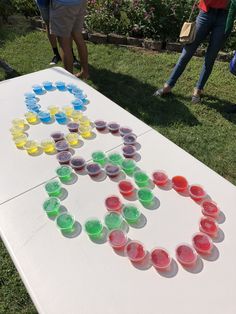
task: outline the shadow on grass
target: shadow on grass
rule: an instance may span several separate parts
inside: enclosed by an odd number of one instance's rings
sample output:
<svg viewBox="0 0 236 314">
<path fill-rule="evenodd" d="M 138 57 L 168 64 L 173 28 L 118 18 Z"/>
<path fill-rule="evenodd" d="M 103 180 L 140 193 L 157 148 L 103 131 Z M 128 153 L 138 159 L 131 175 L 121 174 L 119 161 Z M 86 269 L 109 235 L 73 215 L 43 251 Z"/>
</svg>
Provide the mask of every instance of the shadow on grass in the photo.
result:
<svg viewBox="0 0 236 314">
<path fill-rule="evenodd" d="M 180 98 L 179 96 L 172 95 L 168 95 L 168 97 L 161 98 L 152 96 L 156 88 L 156 87 L 140 81 L 128 75 L 119 73 L 115 73 L 105 69 L 97 69 L 90 65 L 90 79 L 94 84 L 98 90 L 100 92 L 140 119 L 150 125 L 168 126 L 174 123 L 179 123 L 191 126 L 199 125 L 199 122 Z"/>
</svg>

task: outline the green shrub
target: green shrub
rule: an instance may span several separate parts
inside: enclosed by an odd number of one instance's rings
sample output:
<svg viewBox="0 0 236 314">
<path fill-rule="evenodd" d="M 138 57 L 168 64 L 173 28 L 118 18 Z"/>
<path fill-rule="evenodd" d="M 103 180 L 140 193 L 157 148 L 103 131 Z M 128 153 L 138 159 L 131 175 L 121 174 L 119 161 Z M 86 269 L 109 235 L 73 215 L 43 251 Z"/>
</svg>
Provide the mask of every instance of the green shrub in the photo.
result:
<svg viewBox="0 0 236 314">
<path fill-rule="evenodd" d="M 11 0 L 14 6 L 15 7 L 17 12 L 22 14 L 27 17 L 36 16 L 34 15 L 39 15 L 38 9 L 36 5 L 34 0 Z"/>
<path fill-rule="evenodd" d="M 3 19 L 3 21 L 7 22 L 7 18 L 14 13 L 14 7 L 11 1 L 12 0 L 1 0 L 0 3 L 0 15 Z"/>
</svg>

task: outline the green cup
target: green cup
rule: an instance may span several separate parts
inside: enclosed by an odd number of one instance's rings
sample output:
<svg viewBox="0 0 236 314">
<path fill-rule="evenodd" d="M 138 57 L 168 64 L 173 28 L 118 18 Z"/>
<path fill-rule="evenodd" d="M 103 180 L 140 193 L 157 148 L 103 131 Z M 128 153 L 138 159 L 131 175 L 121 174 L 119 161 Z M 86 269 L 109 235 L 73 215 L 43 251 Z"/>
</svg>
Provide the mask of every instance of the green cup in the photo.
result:
<svg viewBox="0 0 236 314">
<path fill-rule="evenodd" d="M 103 226 L 101 222 L 101 221 L 96 218 L 88 218 L 90 219 L 86 220 L 84 227 L 85 227 L 85 230 L 89 237 L 94 238 L 100 238 L 102 236 Z"/>
<path fill-rule="evenodd" d="M 108 212 L 105 216 L 104 220 L 105 224 L 109 230 L 120 229 L 123 221 L 122 217 L 119 213 L 115 212 Z"/>
<path fill-rule="evenodd" d="M 123 157 L 118 153 L 115 152 L 108 155 L 108 161 L 112 164 L 121 166 L 123 159 Z"/>
<path fill-rule="evenodd" d="M 48 217 L 54 217 L 58 215 L 60 208 L 60 206 L 61 204 L 59 199 L 55 197 L 49 197 L 43 204 L 43 208 L 46 213 L 47 213 Z"/>
<path fill-rule="evenodd" d="M 149 178 L 147 174 L 145 172 L 141 171 L 136 171 L 134 174 L 134 179 L 136 184 L 140 187 L 144 187 L 149 185 Z"/>
<path fill-rule="evenodd" d="M 127 204 L 129 205 L 125 205 L 122 210 L 122 214 L 125 219 L 129 224 L 133 224 L 137 223 L 140 217 L 141 213 L 137 207 L 130 204 L 131 205 Z"/>
<path fill-rule="evenodd" d="M 145 206 L 147 206 L 152 205 L 154 198 L 154 196 L 151 190 L 147 188 L 141 188 L 143 189 L 139 189 L 137 195 L 138 193 L 138 198 L 141 203 Z"/>
<path fill-rule="evenodd" d="M 67 182 L 71 180 L 72 176 L 72 171 L 71 167 L 64 165 L 61 166 L 56 169 L 56 173 L 58 176 L 61 182 Z"/>
<path fill-rule="evenodd" d="M 59 181 L 55 180 L 50 180 L 52 181 L 48 181 L 45 185 L 45 189 L 50 197 L 53 196 L 59 196 L 61 192 L 61 185 Z"/>
<path fill-rule="evenodd" d="M 57 225 L 61 231 L 61 232 L 66 233 L 72 233 L 74 231 L 74 227 L 75 221 L 74 217 L 68 213 L 62 213 L 57 217 L 56 222 Z"/>
<path fill-rule="evenodd" d="M 136 168 L 136 162 L 134 160 L 130 159 L 124 159 L 122 162 L 121 167 L 122 165 L 122 168 L 127 175 L 132 175 L 134 172 Z"/>
<path fill-rule="evenodd" d="M 106 162 L 106 156 L 104 152 L 100 151 L 96 151 L 92 153 L 92 156 L 93 162 L 99 163 L 102 166 L 104 166 Z"/>
</svg>

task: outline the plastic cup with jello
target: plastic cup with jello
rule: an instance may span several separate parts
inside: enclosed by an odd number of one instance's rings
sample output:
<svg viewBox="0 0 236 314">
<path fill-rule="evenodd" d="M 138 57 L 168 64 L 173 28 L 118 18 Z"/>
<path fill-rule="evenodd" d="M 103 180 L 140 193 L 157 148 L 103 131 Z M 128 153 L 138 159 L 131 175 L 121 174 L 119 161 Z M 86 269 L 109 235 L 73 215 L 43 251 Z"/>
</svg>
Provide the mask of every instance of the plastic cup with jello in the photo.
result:
<svg viewBox="0 0 236 314">
<path fill-rule="evenodd" d="M 71 167 L 64 165 L 61 166 L 56 169 L 56 173 L 58 176 L 61 182 L 67 182 L 71 180 L 72 176 L 72 171 Z"/>
<path fill-rule="evenodd" d="M 24 134 L 24 129 L 23 129 L 19 127 L 14 126 L 14 127 L 11 128 L 10 131 L 13 137 L 15 137 L 20 136 Z"/>
<path fill-rule="evenodd" d="M 135 206 L 131 204 L 125 204 L 122 210 L 122 214 L 125 220 L 130 224 L 136 224 L 138 221 L 140 217 L 141 213 L 139 209 Z"/>
<path fill-rule="evenodd" d="M 116 229 L 120 229 L 123 221 L 121 214 L 117 212 L 109 212 L 105 214 L 104 220 L 106 227 L 110 230 Z"/>
<path fill-rule="evenodd" d="M 74 170 L 79 171 L 84 169 L 86 165 L 86 162 L 84 158 L 77 156 L 73 156 L 75 157 L 72 157 L 70 161 L 70 165 Z"/>
<path fill-rule="evenodd" d="M 135 145 L 137 142 L 137 136 L 135 134 L 131 133 L 123 136 L 123 141 L 124 145 Z"/>
<path fill-rule="evenodd" d="M 76 99 L 72 100 L 71 104 L 73 105 L 73 109 L 79 111 L 79 110 L 83 110 L 84 109 L 84 105 L 82 100 L 80 99 Z"/>
<path fill-rule="evenodd" d="M 101 166 L 97 163 L 90 163 L 86 165 L 86 169 L 88 173 L 91 176 L 89 177 L 94 177 L 98 176 L 101 172 L 102 170 Z"/>
<path fill-rule="evenodd" d="M 89 237 L 94 238 L 100 238 L 102 236 L 103 230 L 103 226 L 100 220 L 96 218 L 90 218 L 88 219 L 87 219 L 84 226 L 85 228 L 85 230 Z"/>
<path fill-rule="evenodd" d="M 71 147 L 78 146 L 79 142 L 79 137 L 78 133 L 70 133 L 66 135 L 66 139 L 69 144 Z"/>
<path fill-rule="evenodd" d="M 51 121 L 51 116 L 49 112 L 40 111 L 38 114 L 38 117 L 42 123 L 50 123 Z"/>
<path fill-rule="evenodd" d="M 108 177 L 109 176 L 110 178 L 114 178 L 117 177 L 120 173 L 121 170 L 119 166 L 118 165 L 108 164 L 105 167 L 105 171 Z"/>
<path fill-rule="evenodd" d="M 153 181 L 157 186 L 165 186 L 168 182 L 168 177 L 165 171 L 161 170 L 158 170 L 154 171 L 152 175 Z"/>
<path fill-rule="evenodd" d="M 25 126 L 25 120 L 24 119 L 14 118 L 16 119 L 12 120 L 13 127 L 18 127 L 24 130 Z"/>
<path fill-rule="evenodd" d="M 138 190 L 137 195 L 138 193 L 138 198 L 142 205 L 143 204 L 144 206 L 148 206 L 152 205 L 154 198 L 154 196 L 151 190 L 147 188 L 142 188 Z"/>
<path fill-rule="evenodd" d="M 27 140 L 24 146 L 24 148 L 27 152 L 28 154 L 32 155 L 37 154 L 38 150 L 39 150 L 39 146 L 38 142 L 37 142 L 33 140 Z"/>
<path fill-rule="evenodd" d="M 13 138 L 14 141 L 17 148 L 23 148 L 25 145 L 28 139 L 26 135 L 27 134 L 24 134 L 17 136 Z"/>
<path fill-rule="evenodd" d="M 110 211 L 120 212 L 122 208 L 122 203 L 119 197 L 114 195 L 110 195 L 112 196 L 108 196 L 105 200 L 105 205 L 107 210 Z"/>
<path fill-rule="evenodd" d="M 72 83 L 70 83 L 66 85 L 67 90 L 71 93 L 72 93 L 73 88 L 76 88 L 76 85 Z"/>
<path fill-rule="evenodd" d="M 75 122 L 79 122 L 80 120 L 83 116 L 83 114 L 79 111 L 74 110 L 71 115 L 71 119 Z"/>
<path fill-rule="evenodd" d="M 130 127 L 126 126 L 122 126 L 119 128 L 119 132 L 122 137 L 128 134 L 131 134 L 132 133 L 132 129 Z"/>
<path fill-rule="evenodd" d="M 84 139 L 91 138 L 92 136 L 92 129 L 90 125 L 89 126 L 81 125 L 80 124 L 79 131 L 81 135 Z"/>
<path fill-rule="evenodd" d="M 55 197 L 49 197 L 43 204 L 43 208 L 46 213 L 47 213 L 48 217 L 54 217 L 58 215 L 59 213 L 61 204 L 59 199 Z"/>
<path fill-rule="evenodd" d="M 87 118 L 89 117 L 83 116 L 82 116 L 80 120 L 80 125 L 84 127 L 92 126 L 91 125 L 91 121 Z"/>
<path fill-rule="evenodd" d="M 60 124 L 66 124 L 67 122 L 67 117 L 65 113 L 64 112 L 60 112 L 60 111 L 56 113 L 55 116 L 56 121 Z"/>
<path fill-rule="evenodd" d="M 92 156 L 93 162 L 97 162 L 98 163 L 102 166 L 104 166 L 106 162 L 106 154 L 102 151 L 96 151 L 92 153 Z"/>
<path fill-rule="evenodd" d="M 108 241 L 112 248 L 116 250 L 123 250 L 125 248 L 125 244 L 126 246 L 128 240 L 127 235 L 125 232 L 119 229 L 115 229 L 115 230 L 110 231 L 108 235 Z"/>
<path fill-rule="evenodd" d="M 72 158 L 71 159 L 72 155 L 69 151 L 61 151 L 63 152 L 59 152 L 56 156 L 56 157 L 58 161 L 61 165 L 69 164 Z"/>
<path fill-rule="evenodd" d="M 203 200 L 206 196 L 206 193 L 202 186 L 194 184 L 195 185 L 190 185 L 189 188 L 189 194 L 190 196 L 194 201 L 199 202 Z"/>
<path fill-rule="evenodd" d="M 200 220 L 199 227 L 200 231 L 207 234 L 208 235 L 214 238 L 217 237 L 219 228 L 218 225 L 214 219 L 215 218 L 207 217 L 202 217 Z"/>
<path fill-rule="evenodd" d="M 50 81 L 44 81 L 42 84 L 45 90 L 48 91 L 53 91 L 54 90 L 53 83 Z"/>
<path fill-rule="evenodd" d="M 130 159 L 124 159 L 122 162 L 121 166 L 124 171 L 127 175 L 132 175 L 134 172 L 136 168 L 136 162 L 134 160 Z"/>
<path fill-rule="evenodd" d="M 56 220 L 56 223 L 58 227 L 61 231 L 63 233 L 69 234 L 74 232 L 75 223 L 75 219 L 71 214 L 67 213 L 63 213 L 59 215 Z"/>
<path fill-rule="evenodd" d="M 69 131 L 72 132 L 78 132 L 79 128 L 79 123 L 73 122 L 69 122 L 67 125 Z"/>
<path fill-rule="evenodd" d="M 177 175 L 179 176 L 174 176 L 172 179 L 172 185 L 174 189 L 178 192 L 185 192 L 187 190 L 188 186 L 188 182 L 186 178 L 182 176 Z"/>
<path fill-rule="evenodd" d="M 139 170 L 134 173 L 134 179 L 136 184 L 140 187 L 144 187 L 149 186 L 149 179 L 148 175 L 144 172 L 140 170 Z"/>
<path fill-rule="evenodd" d="M 30 112 L 25 113 L 25 117 L 28 123 L 30 124 L 34 124 L 38 122 L 38 117 L 36 113 L 32 111 L 28 111 Z"/>
<path fill-rule="evenodd" d="M 118 185 L 120 193 L 124 196 L 127 197 L 132 196 L 134 192 L 135 188 L 132 183 L 132 182 L 127 180 L 124 180 L 120 181 Z"/>
<path fill-rule="evenodd" d="M 220 211 L 220 210 L 217 204 L 213 201 L 209 199 L 205 199 L 207 200 L 203 200 L 203 202 L 201 204 L 202 212 L 204 216 L 213 217 L 211 218 L 217 219 L 219 217 Z"/>
<path fill-rule="evenodd" d="M 63 112 L 67 115 L 66 116 L 70 118 L 73 111 L 74 110 L 72 106 L 68 105 L 64 105 L 62 108 Z"/>
<path fill-rule="evenodd" d="M 183 265 L 185 267 L 193 267 L 196 265 L 197 259 L 197 254 L 194 248 L 188 244 L 181 244 L 176 247 L 176 257 L 179 263 Z"/>
<path fill-rule="evenodd" d="M 62 141 L 57 141 L 55 144 L 56 150 L 59 152 L 64 151 L 68 151 L 69 149 L 69 145 L 67 141 L 65 140 L 60 140 Z"/>
<path fill-rule="evenodd" d="M 28 92 L 24 94 L 25 100 L 34 99 L 36 99 L 35 93 L 31 92 Z"/>
<path fill-rule="evenodd" d="M 57 81 L 55 82 L 56 88 L 60 91 L 66 91 L 67 89 L 65 83 L 62 81 Z"/>
<path fill-rule="evenodd" d="M 49 139 L 46 139 L 41 141 L 41 146 L 43 149 L 45 153 L 50 153 L 48 154 L 55 152 L 55 142 L 53 140 Z"/>
<path fill-rule="evenodd" d="M 50 197 L 53 196 L 57 197 L 58 196 L 61 194 L 61 185 L 59 181 L 57 180 L 50 180 L 52 181 L 48 181 L 45 185 L 45 189 L 48 194 Z"/>
<path fill-rule="evenodd" d="M 122 147 L 123 155 L 126 158 L 132 158 L 134 157 L 136 153 L 136 149 L 135 146 L 129 145 L 125 145 Z"/>
<path fill-rule="evenodd" d="M 104 131 L 106 129 L 107 125 L 107 123 L 103 120 L 95 120 L 94 122 L 95 128 L 99 131 Z"/>
<path fill-rule="evenodd" d="M 52 139 L 53 137 L 54 142 L 58 142 L 59 141 L 64 140 L 64 133 L 60 132 L 61 131 L 57 131 L 52 133 L 51 134 Z"/>
<path fill-rule="evenodd" d="M 194 234 L 192 238 L 192 243 L 195 250 L 200 254 L 207 255 L 211 254 L 213 248 L 213 244 L 211 238 L 207 235 L 203 233 L 199 232 L 199 233 Z"/>
<path fill-rule="evenodd" d="M 34 112 L 38 114 L 41 110 L 41 106 L 38 104 L 33 104 L 31 105 L 27 105 L 27 109 L 30 111 Z"/>
<path fill-rule="evenodd" d="M 169 254 L 165 249 L 158 247 L 152 250 L 150 254 L 152 265 L 159 271 L 164 271 L 162 272 L 169 271 L 170 269 L 170 268 L 172 260 Z"/>
<path fill-rule="evenodd" d="M 53 116 L 60 111 L 59 107 L 54 105 L 51 105 L 47 107 L 48 110 L 52 116 Z"/>
<path fill-rule="evenodd" d="M 44 90 L 42 85 L 38 84 L 36 84 L 32 86 L 33 90 L 36 95 L 40 95 L 44 94 L 45 90 Z"/>
<path fill-rule="evenodd" d="M 112 133 L 118 133 L 119 131 L 120 125 L 118 123 L 114 122 L 111 122 L 107 124 L 107 126 L 108 130 Z"/>
<path fill-rule="evenodd" d="M 111 152 L 108 156 L 108 159 L 109 163 L 116 165 L 122 166 L 121 165 L 123 160 L 123 158 L 119 153 L 115 152 L 112 153 Z"/>
<path fill-rule="evenodd" d="M 146 256 L 147 253 L 145 248 L 143 244 L 141 242 L 137 241 L 132 241 L 128 242 L 125 248 L 125 251 L 126 255 L 129 259 L 131 261 L 135 263 L 138 263 L 143 261 Z"/>
</svg>

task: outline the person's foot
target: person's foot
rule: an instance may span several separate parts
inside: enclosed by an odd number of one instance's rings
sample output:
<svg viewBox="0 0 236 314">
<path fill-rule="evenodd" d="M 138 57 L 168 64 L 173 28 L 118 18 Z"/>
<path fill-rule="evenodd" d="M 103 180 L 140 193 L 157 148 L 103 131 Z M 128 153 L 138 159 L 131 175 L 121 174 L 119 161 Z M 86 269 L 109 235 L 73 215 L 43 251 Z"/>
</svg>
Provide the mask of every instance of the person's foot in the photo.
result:
<svg viewBox="0 0 236 314">
<path fill-rule="evenodd" d="M 201 102 L 202 90 L 200 90 L 196 88 L 195 87 L 192 97 L 192 103 L 196 104 Z"/>
<path fill-rule="evenodd" d="M 80 64 L 80 63 L 76 57 L 74 55 L 73 60 L 73 66 L 77 68 L 79 68 Z"/>
<path fill-rule="evenodd" d="M 166 95 L 170 93 L 172 88 L 170 88 L 172 87 L 166 84 L 163 88 L 159 89 L 158 90 L 154 92 L 153 96 L 161 96 L 161 97 Z"/>
<path fill-rule="evenodd" d="M 61 62 L 61 58 L 60 55 L 54 55 L 50 63 L 50 65 L 56 65 L 60 60 Z"/>
<path fill-rule="evenodd" d="M 81 79 L 86 80 L 89 78 L 89 73 L 84 71 L 82 71 L 75 74 L 76 77 Z"/>
</svg>

